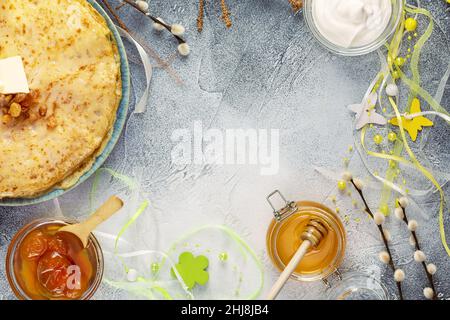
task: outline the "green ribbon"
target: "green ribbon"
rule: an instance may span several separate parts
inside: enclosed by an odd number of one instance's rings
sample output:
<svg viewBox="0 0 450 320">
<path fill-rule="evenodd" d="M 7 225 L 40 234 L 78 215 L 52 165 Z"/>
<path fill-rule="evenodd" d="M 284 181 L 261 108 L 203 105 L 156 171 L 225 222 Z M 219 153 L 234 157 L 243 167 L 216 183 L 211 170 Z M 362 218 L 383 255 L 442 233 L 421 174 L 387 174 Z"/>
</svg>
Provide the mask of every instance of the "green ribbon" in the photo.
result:
<svg viewBox="0 0 450 320">
<path fill-rule="evenodd" d="M 197 233 L 203 230 L 210 229 L 216 229 L 222 231 L 232 239 L 239 245 L 239 249 L 246 259 L 249 255 L 255 263 L 260 273 L 260 286 L 246 299 L 257 299 L 261 293 L 264 285 L 264 267 L 254 251 L 251 248 L 238 234 L 228 227 L 220 225 L 208 225 L 199 228 L 185 235 L 173 243 L 168 252 L 172 252 L 180 242 Z M 159 292 L 165 299 L 172 300 L 173 298 L 166 289 L 160 286 L 156 285 L 154 280 L 140 277 L 136 281 L 148 284 L 148 287 L 142 288 L 131 288 L 130 282 L 114 281 L 105 278 L 104 281 L 112 286 L 126 290 L 136 294 L 141 295 L 150 299 L 155 299 L 152 290 Z M 91 208 L 98 189 L 100 172 L 104 172 L 119 180 L 132 190 L 139 190 L 139 185 L 131 178 L 108 168 L 101 168 L 96 172 L 90 193 Z M 144 200 L 139 206 L 137 210 L 127 222 L 122 227 L 115 238 L 114 245 L 114 255 L 121 261 L 126 273 L 130 270 L 123 258 L 118 252 L 118 245 L 121 238 L 127 229 L 136 222 L 139 217 L 145 212 L 150 203 L 148 200 Z M 185 291 L 185 286 L 178 273 L 177 278 Z M 162 264 L 166 259 L 167 255 L 163 253 L 163 257 Z M 193 296 L 189 291 L 188 293 L 192 298 Z"/>
<path fill-rule="evenodd" d="M 260 286 L 245 299 L 252 300 L 257 299 L 260 295 L 263 289 L 264 285 L 264 268 L 262 263 L 256 254 L 251 248 L 236 232 L 229 228 L 225 226 L 221 225 L 207 225 L 198 228 L 188 233 L 181 237 L 173 243 L 168 252 L 174 252 L 177 246 L 188 238 L 204 230 L 211 229 L 216 229 L 222 231 L 238 244 L 242 254 L 246 257 L 250 256 L 250 257 L 255 263 L 259 271 L 260 275 Z"/>
</svg>

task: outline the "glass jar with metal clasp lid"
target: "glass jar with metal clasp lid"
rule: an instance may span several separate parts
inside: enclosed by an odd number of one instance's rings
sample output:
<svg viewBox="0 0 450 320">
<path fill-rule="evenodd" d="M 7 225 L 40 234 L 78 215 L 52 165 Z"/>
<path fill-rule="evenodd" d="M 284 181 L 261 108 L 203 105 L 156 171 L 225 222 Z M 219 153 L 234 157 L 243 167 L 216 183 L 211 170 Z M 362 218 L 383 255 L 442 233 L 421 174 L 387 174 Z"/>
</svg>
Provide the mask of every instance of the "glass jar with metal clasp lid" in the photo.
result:
<svg viewBox="0 0 450 320">
<path fill-rule="evenodd" d="M 347 272 L 343 274 L 338 270 L 344 258 L 347 240 L 344 226 L 337 214 L 327 207 L 319 203 L 311 201 L 288 201 L 280 191 L 276 190 L 267 196 L 267 200 L 273 210 L 274 218 L 271 222 L 268 229 L 266 239 L 268 254 L 275 267 L 282 272 L 302 243 L 301 235 L 312 220 L 317 221 L 327 229 L 326 235 L 321 240 L 317 246 L 311 248 L 297 266 L 290 278 L 301 281 L 316 281 L 321 280 L 328 288 L 326 298 L 336 300 L 349 300 L 356 299 L 379 300 L 387 299 L 387 292 L 383 285 L 372 276 L 358 272 Z M 281 208 L 277 208 L 274 204 L 275 197 L 279 198 L 277 203 L 281 203 Z M 336 284 L 331 285 L 331 278 L 337 278 Z"/>
</svg>

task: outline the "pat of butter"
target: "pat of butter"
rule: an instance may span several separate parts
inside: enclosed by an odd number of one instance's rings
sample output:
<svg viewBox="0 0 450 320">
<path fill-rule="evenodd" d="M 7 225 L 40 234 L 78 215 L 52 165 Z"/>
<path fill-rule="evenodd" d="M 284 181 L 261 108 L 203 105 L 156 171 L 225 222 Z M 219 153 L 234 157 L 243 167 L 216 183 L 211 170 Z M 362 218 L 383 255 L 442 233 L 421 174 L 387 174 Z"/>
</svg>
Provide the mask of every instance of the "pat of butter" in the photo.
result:
<svg viewBox="0 0 450 320">
<path fill-rule="evenodd" d="M 3 59 L 0 59 L 0 93 L 5 94 L 25 93 L 29 93 L 29 88 L 21 56 L 15 56 L 7 58 Z"/>
</svg>

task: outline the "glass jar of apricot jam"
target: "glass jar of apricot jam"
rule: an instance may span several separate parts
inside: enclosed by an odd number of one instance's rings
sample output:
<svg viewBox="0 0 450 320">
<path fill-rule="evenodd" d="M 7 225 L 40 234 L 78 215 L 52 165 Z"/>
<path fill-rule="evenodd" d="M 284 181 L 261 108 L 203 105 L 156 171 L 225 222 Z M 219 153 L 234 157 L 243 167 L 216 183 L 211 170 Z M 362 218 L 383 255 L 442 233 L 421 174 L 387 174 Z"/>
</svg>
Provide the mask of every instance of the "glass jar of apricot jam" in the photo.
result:
<svg viewBox="0 0 450 320">
<path fill-rule="evenodd" d="M 57 231 L 63 226 L 73 223 L 75 221 L 48 219 L 39 219 L 27 225 L 18 231 L 12 240 L 9 246 L 6 259 L 6 272 L 9 283 L 16 297 L 23 300 L 86 300 L 92 297 L 101 283 L 104 268 L 102 251 L 96 238 L 91 233 L 88 246 L 84 249 L 80 240 L 72 235 Z"/>
</svg>

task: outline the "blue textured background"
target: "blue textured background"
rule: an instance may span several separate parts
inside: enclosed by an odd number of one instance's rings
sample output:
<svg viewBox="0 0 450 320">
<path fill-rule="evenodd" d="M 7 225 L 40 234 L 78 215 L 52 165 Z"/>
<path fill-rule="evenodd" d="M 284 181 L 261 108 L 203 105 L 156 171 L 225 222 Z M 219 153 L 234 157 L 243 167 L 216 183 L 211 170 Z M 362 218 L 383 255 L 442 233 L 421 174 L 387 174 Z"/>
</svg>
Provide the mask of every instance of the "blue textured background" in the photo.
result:
<svg viewBox="0 0 450 320">
<path fill-rule="evenodd" d="M 349 154 L 346 148 L 353 143 L 352 116 L 346 109 L 346 105 L 360 101 L 370 82 L 379 70 L 377 54 L 353 58 L 335 56 L 321 47 L 308 31 L 301 13 L 294 16 L 286 0 L 228 0 L 234 26 L 227 31 L 222 22 L 219 1 L 207 1 L 204 32 L 200 34 L 196 32 L 197 0 L 153 0 L 150 6 L 151 12 L 169 22 L 178 22 L 187 27 L 186 37 L 192 49 L 191 55 L 185 59 L 176 56 L 176 42 L 166 33 L 154 32 L 149 21 L 129 7 L 124 7 L 118 12 L 130 29 L 134 30 L 165 60 L 175 55 L 172 66 L 184 83 L 179 86 L 166 71 L 155 65 L 148 110 L 145 114 L 129 116 L 126 130 L 106 163 L 110 167 L 137 179 L 152 202 L 150 213 L 154 218 L 158 233 L 148 235 L 145 245 L 153 249 L 165 250 L 172 240 L 187 230 L 208 223 L 223 223 L 232 227 L 245 238 L 263 260 L 266 273 L 266 291 L 278 275 L 267 258 L 265 247 L 265 232 L 271 218 L 271 211 L 264 199 L 275 188 L 282 190 L 289 199 L 311 199 L 335 206 L 327 200 L 330 195 L 337 194 L 335 182 L 317 173 L 312 166 L 325 167 L 338 172 L 342 169 L 342 158 L 350 157 L 352 172 L 363 177 L 368 176 L 357 154 Z M 261 177 L 258 168 L 250 166 L 197 166 L 175 167 L 169 159 L 173 145 L 170 136 L 175 129 L 184 128 L 192 129 L 194 121 L 202 121 L 205 128 L 280 128 L 280 173 L 274 176 Z M 346 258 L 342 266 L 343 272 L 358 270 L 379 272 L 391 295 L 396 294 L 391 271 L 378 261 L 377 255 L 383 248 L 376 229 L 361 213 L 353 211 L 348 200 L 337 201 L 341 211 L 350 216 L 350 221 L 346 226 L 349 239 Z M 420 222 L 419 237 L 430 261 L 437 265 L 436 284 L 441 298 L 450 298 L 450 261 L 440 242 L 437 219 L 438 194 L 417 200 L 426 215 L 411 210 L 409 214 Z M 444 1 L 422 1 L 433 14 L 438 25 L 421 58 L 423 86 L 433 94 L 448 65 L 449 52 L 446 43 L 450 30 L 450 14 Z M 408 243 L 409 234 L 401 224 L 389 217 L 387 225 L 393 235 L 392 248 L 399 266 L 406 271 L 407 279 L 404 284 L 406 298 L 422 299 L 422 288 L 427 284 L 424 272 L 412 259 L 413 250 Z M 441 183 L 448 182 L 450 154 L 449 130 L 443 121 L 436 119 L 436 127 L 422 135 L 415 147 L 424 163 L 438 173 Z M 37 217 L 55 214 L 54 204 L 49 203 L 19 208 L 0 208 L 0 264 L 3 262 L 9 240 L 24 223 Z M 327 297 L 323 284 L 289 282 L 280 297 L 290 299 L 310 299 Z M 73 216 L 84 216 L 83 199 L 90 190 L 87 183 L 59 198 L 64 211 Z M 144 88 L 143 74 L 136 52 L 127 43 L 134 93 L 132 103 Z M 2 267 L 0 271 L 0 297 L 12 298 Z M 425 189 L 429 187 L 418 175 L 410 174 L 408 180 L 412 187 Z M 103 286 L 96 298 L 118 298 L 118 293 Z M 369 204 L 375 208 L 379 200 L 379 191 L 369 192 Z M 448 85 L 441 105 L 448 109 L 450 95 Z M 450 191 L 446 183 L 443 190 L 448 198 Z M 447 209 L 445 218 L 447 229 L 450 229 Z"/>
</svg>

